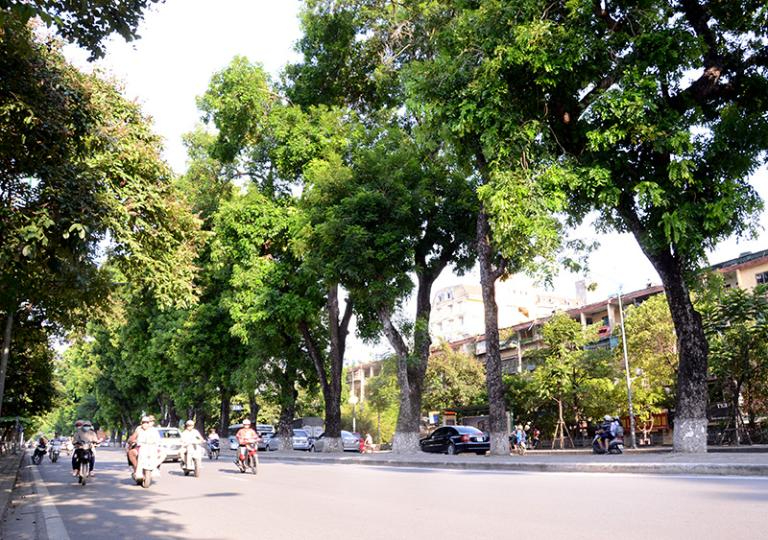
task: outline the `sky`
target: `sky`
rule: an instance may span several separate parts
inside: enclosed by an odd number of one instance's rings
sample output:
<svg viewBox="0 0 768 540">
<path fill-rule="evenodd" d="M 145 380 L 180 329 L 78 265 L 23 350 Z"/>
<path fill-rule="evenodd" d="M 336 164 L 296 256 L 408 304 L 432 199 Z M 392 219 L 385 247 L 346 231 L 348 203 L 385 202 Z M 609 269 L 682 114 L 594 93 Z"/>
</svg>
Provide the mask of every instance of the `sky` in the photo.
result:
<svg viewBox="0 0 768 540">
<path fill-rule="evenodd" d="M 165 140 L 164 157 L 176 172 L 182 173 L 186 166 L 186 154 L 181 135 L 192 130 L 201 119 L 194 100 L 205 91 L 212 75 L 224 68 L 237 54 L 259 62 L 276 78 L 287 63 L 298 61 L 299 57 L 293 48 L 301 33 L 298 16 L 300 4 L 297 0 L 167 0 L 148 11 L 139 29 L 140 39 L 127 43 L 118 37 L 108 40 L 106 58 L 91 64 L 86 62 L 87 54 L 73 46 L 67 46 L 64 51 L 68 58 L 83 69 L 98 69 L 122 81 L 126 97 L 137 100 L 153 120 L 155 129 Z M 589 301 L 596 301 L 619 290 L 630 291 L 644 287 L 649 282 L 660 284 L 658 275 L 630 235 L 597 234 L 588 221 L 574 234 L 578 237 L 598 241 L 601 246 L 591 255 L 589 280 L 599 286 L 589 297 Z M 768 236 L 762 231 L 757 239 L 748 241 L 731 238 L 720 244 L 709 256 L 710 264 L 736 257 L 744 252 L 768 249 Z M 361 360 L 384 351 L 387 345 L 368 346 L 354 339 L 349 345 L 348 358 Z M 459 283 L 480 282 L 476 271 L 461 277 L 445 271 L 435 284 L 434 290 Z M 555 280 L 555 292 L 569 296 L 575 295 L 575 282 L 583 277 L 565 273 Z M 768 200 L 768 171 L 761 169 L 751 180 L 764 200 Z M 768 223 L 768 214 L 760 216 L 763 229 Z"/>
</svg>

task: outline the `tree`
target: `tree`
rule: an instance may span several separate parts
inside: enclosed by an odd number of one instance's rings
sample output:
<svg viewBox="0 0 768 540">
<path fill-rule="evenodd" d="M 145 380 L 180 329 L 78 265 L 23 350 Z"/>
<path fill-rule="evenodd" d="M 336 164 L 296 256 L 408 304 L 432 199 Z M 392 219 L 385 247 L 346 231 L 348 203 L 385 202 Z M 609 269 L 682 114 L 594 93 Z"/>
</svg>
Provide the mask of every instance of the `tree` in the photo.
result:
<svg viewBox="0 0 768 540">
<path fill-rule="evenodd" d="M 307 387 L 317 382 L 312 369 L 322 370 L 322 376 L 318 375 L 324 390 L 326 409 L 326 430 L 332 421 L 334 401 L 328 389 L 329 382 L 324 363 L 319 367 L 315 355 L 322 356 L 320 311 L 323 303 L 322 287 L 300 268 L 300 261 L 293 255 L 291 243 L 295 240 L 296 213 L 289 198 L 280 203 L 269 198 L 253 187 L 248 193 L 222 205 L 215 219 L 214 260 L 232 266 L 229 288 L 223 302 L 232 320 L 231 332 L 250 348 L 249 358 L 240 369 L 250 372 L 244 379 L 249 388 L 265 387 L 281 404 L 278 432 L 282 440 L 282 448 L 290 448 L 291 432 L 299 386 Z M 311 354 L 301 339 L 307 335 L 313 336 L 310 346 L 318 346 Z M 335 405 L 338 411 L 339 403 L 337 399 Z"/>
<path fill-rule="evenodd" d="M 485 374 L 483 366 L 475 357 L 464 352 L 452 350 L 446 343 L 441 348 L 430 356 L 425 378 L 423 404 L 425 410 L 433 410 L 440 411 L 457 407 L 465 407 L 482 404 L 487 400 L 484 389 Z"/>
<path fill-rule="evenodd" d="M 569 214 L 577 221 L 593 210 L 600 214 L 599 227 L 632 234 L 661 277 L 678 337 L 679 362 L 674 440 L 676 451 L 703 452 L 706 448 L 707 345 L 700 316 L 692 305 L 688 286 L 708 250 L 728 235 L 749 233 L 762 203 L 746 178 L 764 161 L 768 135 L 766 101 L 768 56 L 765 52 L 766 15 L 762 1 L 743 2 L 736 10 L 716 2 L 656 1 L 630 5 L 608 2 L 456 2 L 434 9 L 442 30 L 434 37 L 442 48 L 430 71 L 419 70 L 424 86 L 435 93 L 447 87 L 461 107 L 453 107 L 458 128 L 477 120 L 477 131 L 501 143 L 501 153 L 529 163 L 529 176 L 553 184 L 556 193 L 567 198 Z M 505 129 L 511 130 L 508 138 L 495 137 Z M 453 87 L 435 81 L 459 82 Z"/>
<path fill-rule="evenodd" d="M 752 290 L 736 289 L 727 290 L 716 302 L 707 304 L 703 307 L 704 327 L 710 346 L 710 371 L 722 386 L 729 401 L 731 417 L 725 432 L 732 428 L 736 444 L 740 444 L 745 440 L 750 441 L 741 412 L 742 390 L 753 381 L 763 381 L 768 375 L 768 301 L 766 297 L 768 287 L 759 285 Z M 756 397 L 752 394 L 748 396 L 752 400 Z"/>
<path fill-rule="evenodd" d="M 5 32 L 14 31 L 25 26 L 30 19 L 38 17 L 48 26 L 54 25 L 65 40 L 76 43 L 91 53 L 91 60 L 104 56 L 103 40 L 115 31 L 128 42 L 138 37 L 136 32 L 143 17 L 143 12 L 152 4 L 163 0 L 129 0 L 116 3 L 104 0 L 86 3 L 73 0 L 37 0 L 33 2 L 22 0 L 1 0 L 0 5 L 0 24 Z"/>
<path fill-rule="evenodd" d="M 531 270 L 543 261 L 550 259 L 555 248 L 559 246 L 559 225 L 551 212 L 558 209 L 562 198 L 547 198 L 519 169 L 528 165 L 530 151 L 525 151 L 522 159 L 502 143 L 512 138 L 516 144 L 534 139 L 530 127 L 526 137 L 500 121 L 496 126 L 481 125 L 483 120 L 492 120 L 492 115 L 475 116 L 475 106 L 463 86 L 466 66 L 450 62 L 458 51 L 439 47 L 454 44 L 461 51 L 462 44 L 441 33 L 443 23 L 458 9 L 439 3 L 414 3 L 400 4 L 377 0 L 339 2 L 310 1 L 303 17 L 306 35 L 299 45 L 306 58 L 302 65 L 290 66 L 287 71 L 294 82 L 289 94 L 294 98 L 308 100 L 312 103 L 344 103 L 366 114 L 378 108 L 389 107 L 404 112 L 411 122 L 452 145 L 451 153 L 473 170 L 465 176 L 467 185 L 483 203 L 475 213 L 474 248 L 479 260 L 486 322 L 487 360 L 486 366 L 493 453 L 507 454 L 509 449 L 499 346 L 498 317 L 495 301 L 495 282 L 515 272 Z M 332 68 L 345 77 L 342 83 L 323 85 L 322 74 Z M 515 107 L 531 106 L 533 102 L 525 91 L 515 95 Z M 314 92 L 307 91 L 310 84 L 318 84 Z M 507 197 L 499 197 L 502 187 Z"/>
<path fill-rule="evenodd" d="M 112 83 L 81 73 L 66 63 L 56 46 L 35 42 L 29 30 L 17 28 L 0 36 L 0 71 L 11 75 L 0 80 L 0 132 L 0 223 L 0 309 L 4 314 L 3 348 L 0 372 L 5 374 L 15 319 L 32 309 L 57 329 L 83 321 L 82 311 L 105 301 L 112 277 L 98 263 L 106 244 L 112 262 L 164 304 L 184 303 L 195 296 L 191 285 L 199 224 L 176 196 L 169 169 L 159 158 L 160 143 L 136 104 L 125 100 Z M 4 384 L 0 378 L 0 403 Z"/>
<path fill-rule="evenodd" d="M 366 391 L 366 403 L 370 404 L 376 414 L 376 429 L 377 435 L 376 439 L 380 445 L 384 440 L 391 441 L 395 430 L 400 393 L 397 378 L 397 357 L 392 356 L 382 360 L 382 369 L 378 375 L 368 380 L 365 387 Z M 382 423 L 382 416 L 385 417 Z"/>
<path fill-rule="evenodd" d="M 348 132 L 339 111 L 320 108 L 304 111 L 300 108 L 284 104 L 261 67 L 236 57 L 227 68 L 214 76 L 207 92 L 199 101 L 205 120 L 215 123 L 218 133 L 211 155 L 222 160 L 231 176 L 250 180 L 254 188 L 276 207 L 292 210 L 292 192 L 306 183 L 306 175 L 311 163 L 332 153 L 338 154 L 347 141 Z M 313 258 L 310 245 L 290 239 L 277 242 L 286 247 L 281 256 L 291 260 L 290 271 L 281 266 L 283 272 L 302 276 L 302 288 L 293 290 L 296 299 L 304 292 L 306 299 L 299 301 L 305 306 L 315 305 L 318 290 L 322 292 L 320 309 L 324 312 L 321 318 L 318 311 L 309 315 L 305 311 L 299 310 L 298 326 L 305 350 L 314 363 L 326 405 L 326 431 L 329 441 L 325 448 L 341 451 L 340 437 L 341 423 L 340 405 L 342 368 L 348 331 L 352 315 L 352 304 L 348 298 L 342 311 L 339 281 L 320 260 Z M 256 235 L 267 243 L 254 245 L 251 249 L 276 258 L 279 253 L 270 249 L 269 230 Z M 297 231 L 291 231 L 290 238 L 298 238 Z M 248 264 L 259 262 L 252 256 Z"/>
<path fill-rule="evenodd" d="M 314 161 L 306 174 L 307 189 L 302 200 L 311 228 L 308 243 L 312 246 L 313 260 L 322 261 L 322 273 L 345 287 L 357 311 L 359 333 L 369 338 L 383 331 L 398 358 L 398 381 L 401 391 L 397 430 L 393 442 L 393 452 L 418 452 L 423 385 L 431 347 L 429 324 L 432 284 L 450 262 L 461 272 L 470 265 L 473 257 L 471 246 L 474 198 L 452 155 L 432 138 L 414 133 L 404 126 L 407 122 L 383 115 L 371 126 L 353 127 L 349 145 L 338 154 Z M 414 288 L 411 275 L 415 275 L 416 312 L 414 318 L 398 325 L 394 315 Z"/>
<path fill-rule="evenodd" d="M 612 397 L 614 383 L 610 363 L 610 352 L 585 348 L 597 340 L 597 327 L 593 326 L 585 328 L 578 322 L 570 318 L 567 314 L 561 312 L 554 315 L 544 326 L 542 330 L 545 347 L 543 364 L 534 370 L 532 376 L 536 382 L 541 397 L 554 402 L 557 406 L 557 421 L 553 437 L 553 449 L 557 442 L 561 449 L 565 447 L 565 435 L 573 443 L 565 415 L 566 408 L 573 413 L 572 418 L 577 424 L 586 419 L 599 416 L 601 412 L 613 409 L 615 401 Z"/>
<path fill-rule="evenodd" d="M 656 294 L 638 306 L 629 306 L 626 311 L 625 320 L 625 329 L 632 380 L 632 389 L 633 409 L 645 439 L 649 442 L 649 435 L 653 427 L 653 415 L 673 408 L 675 400 L 675 386 L 678 357 L 676 336 L 668 305 L 664 296 Z M 620 396 L 621 410 L 622 414 L 628 414 L 626 394 L 626 385 L 618 384 L 617 389 Z M 616 348 L 617 373 L 623 369 L 622 348 Z"/>
</svg>

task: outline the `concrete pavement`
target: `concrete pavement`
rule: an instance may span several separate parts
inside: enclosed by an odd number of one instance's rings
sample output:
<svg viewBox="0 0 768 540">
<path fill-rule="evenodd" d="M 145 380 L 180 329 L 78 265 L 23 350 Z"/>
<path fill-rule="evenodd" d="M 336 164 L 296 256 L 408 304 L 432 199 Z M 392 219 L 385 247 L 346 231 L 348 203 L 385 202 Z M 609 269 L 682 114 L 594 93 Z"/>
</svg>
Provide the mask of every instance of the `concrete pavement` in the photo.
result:
<svg viewBox="0 0 768 540">
<path fill-rule="evenodd" d="M 70 477 L 66 463 L 44 463 L 36 469 L 49 494 L 46 504 L 55 506 L 70 539 L 97 540 L 149 538 L 204 540 L 220 539 L 265 538 L 326 540 L 362 536 L 365 540 L 438 538 L 445 540 L 473 537 L 491 540 L 522 536 L 586 539 L 605 533 L 608 522 L 622 539 L 694 538 L 698 540 L 765 537 L 765 518 L 768 507 L 768 478 L 559 473 L 544 474 L 523 472 L 436 469 L 425 467 L 390 467 L 340 466 L 315 459 L 286 462 L 278 456 L 263 457 L 258 476 L 240 474 L 225 455 L 217 462 L 206 461 L 200 478 L 184 477 L 176 465 L 164 464 L 162 477 L 148 491 L 132 484 L 121 450 L 98 449 L 96 478 L 83 488 Z"/>
</svg>

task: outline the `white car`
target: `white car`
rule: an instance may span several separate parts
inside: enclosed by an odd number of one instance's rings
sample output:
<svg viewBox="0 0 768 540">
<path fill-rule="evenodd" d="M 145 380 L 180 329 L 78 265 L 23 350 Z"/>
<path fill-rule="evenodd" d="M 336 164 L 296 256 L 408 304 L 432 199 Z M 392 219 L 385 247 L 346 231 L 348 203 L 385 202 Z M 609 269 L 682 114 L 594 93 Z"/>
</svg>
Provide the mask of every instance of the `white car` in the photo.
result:
<svg viewBox="0 0 768 540">
<path fill-rule="evenodd" d="M 170 427 L 162 427 L 157 428 L 161 439 L 161 444 L 166 454 L 165 461 L 179 461 L 180 457 L 180 451 L 182 446 L 181 441 L 181 435 L 179 429 Z"/>
</svg>

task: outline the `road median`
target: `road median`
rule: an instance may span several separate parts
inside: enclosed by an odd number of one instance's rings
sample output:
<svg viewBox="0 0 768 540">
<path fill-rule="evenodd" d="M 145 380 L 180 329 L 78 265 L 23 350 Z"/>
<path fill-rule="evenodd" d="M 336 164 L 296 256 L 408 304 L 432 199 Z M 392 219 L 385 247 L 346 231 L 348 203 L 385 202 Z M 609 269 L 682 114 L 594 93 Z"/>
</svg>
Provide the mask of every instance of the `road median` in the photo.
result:
<svg viewBox="0 0 768 540">
<path fill-rule="evenodd" d="M 684 455 L 667 452 L 614 455 L 568 454 L 559 455 L 555 454 L 537 455 L 534 451 L 525 456 L 446 456 L 430 454 L 399 455 L 390 453 L 381 453 L 370 455 L 344 454 L 306 454 L 295 452 L 260 453 L 260 459 L 266 462 L 285 462 L 307 464 L 342 464 L 387 467 L 422 468 L 511 472 L 608 473 L 666 475 L 756 476 L 768 477 L 768 453 Z"/>
</svg>

